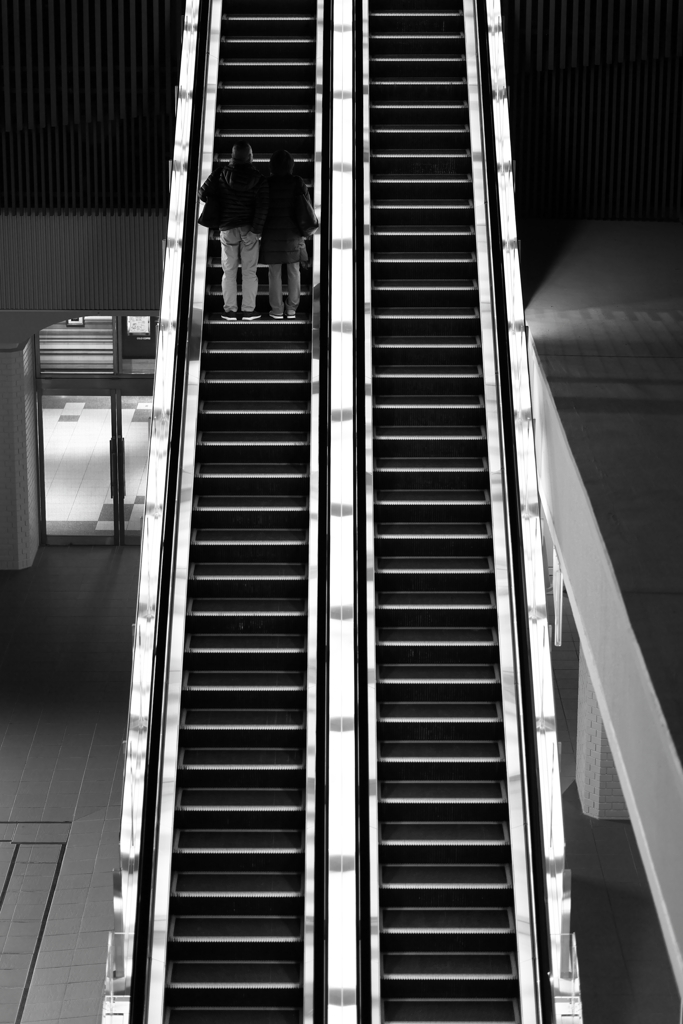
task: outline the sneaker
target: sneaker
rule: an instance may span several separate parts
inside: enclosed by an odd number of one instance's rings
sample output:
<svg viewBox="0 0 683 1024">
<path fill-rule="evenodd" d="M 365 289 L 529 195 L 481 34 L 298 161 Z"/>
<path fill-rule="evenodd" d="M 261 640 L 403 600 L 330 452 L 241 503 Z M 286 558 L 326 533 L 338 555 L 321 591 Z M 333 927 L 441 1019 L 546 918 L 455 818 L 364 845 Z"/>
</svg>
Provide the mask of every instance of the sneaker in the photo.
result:
<svg viewBox="0 0 683 1024">
<path fill-rule="evenodd" d="M 255 310 L 247 312 L 242 310 L 241 319 L 243 321 L 252 321 L 261 319 L 262 314 Z"/>
<path fill-rule="evenodd" d="M 290 319 L 295 319 L 296 317 L 296 310 L 287 309 L 285 313 L 285 318 Z"/>
<path fill-rule="evenodd" d="M 272 311 L 271 310 L 269 316 L 274 319 L 282 319 L 284 314 L 280 313 L 276 313 Z"/>
<path fill-rule="evenodd" d="M 229 310 L 222 313 L 221 316 L 222 319 L 230 321 L 235 321 L 239 319 L 239 314 L 237 310 Z"/>
</svg>

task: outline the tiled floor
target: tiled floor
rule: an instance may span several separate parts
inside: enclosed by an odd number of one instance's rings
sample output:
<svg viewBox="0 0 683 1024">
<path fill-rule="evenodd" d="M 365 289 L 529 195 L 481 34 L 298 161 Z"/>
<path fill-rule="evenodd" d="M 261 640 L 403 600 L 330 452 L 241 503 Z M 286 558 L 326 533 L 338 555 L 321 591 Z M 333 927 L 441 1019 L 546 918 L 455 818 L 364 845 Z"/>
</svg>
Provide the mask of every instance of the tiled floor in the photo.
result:
<svg viewBox="0 0 683 1024">
<path fill-rule="evenodd" d="M 41 549 L 31 570 L 0 573 L 0 923 L 0 1022 L 65 1021 L 94 1024 L 100 1013 L 108 932 L 112 926 L 112 870 L 117 863 L 123 754 L 131 663 L 131 626 L 135 611 L 139 548 L 70 547 Z"/>
<path fill-rule="evenodd" d="M 43 395 L 42 400 L 46 520 L 47 536 L 85 536 L 102 533 L 114 533 L 114 513 L 110 477 L 111 399 L 106 396 L 61 396 Z M 144 509 L 150 420 L 152 404 L 151 398 L 122 396 L 122 424 L 125 447 L 126 494 L 124 500 L 126 530 L 139 533 Z"/>
<path fill-rule="evenodd" d="M 585 1024 L 679 1024 L 681 1008 L 679 998 L 649 887 L 632 828 L 628 821 L 598 821 L 583 815 L 575 782 L 575 755 L 578 693 L 579 639 L 571 607 L 565 591 L 563 606 L 563 644 L 552 648 L 558 739 L 562 743 L 561 771 L 567 867 L 572 870 L 572 929 L 576 932 Z"/>
</svg>

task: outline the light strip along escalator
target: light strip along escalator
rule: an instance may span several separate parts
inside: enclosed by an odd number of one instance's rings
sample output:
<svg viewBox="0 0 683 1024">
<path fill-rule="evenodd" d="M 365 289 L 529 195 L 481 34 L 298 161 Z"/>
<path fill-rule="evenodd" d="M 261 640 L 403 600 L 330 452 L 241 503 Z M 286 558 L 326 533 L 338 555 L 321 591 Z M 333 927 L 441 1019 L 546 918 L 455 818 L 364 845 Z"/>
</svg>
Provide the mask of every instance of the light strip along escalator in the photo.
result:
<svg viewBox="0 0 683 1024">
<path fill-rule="evenodd" d="M 381 1022 L 494 1022 L 520 1020 L 516 899 L 526 883 L 511 838 L 511 820 L 509 782 L 506 754 L 511 750 L 515 777 L 520 754 L 503 708 L 502 682 L 511 661 L 510 612 L 501 606 L 500 595 L 509 593 L 505 562 L 497 557 L 505 543 L 501 496 L 492 498 L 488 445 L 500 443 L 484 372 L 478 278 L 489 269 L 477 266 L 478 242 L 474 202 L 467 61 L 462 0 L 365 0 L 369 39 L 369 101 L 366 105 L 371 237 L 372 355 L 372 474 L 375 490 L 367 495 L 374 519 L 367 546 L 374 546 L 375 688 L 377 702 L 368 709 L 372 752 L 376 727 L 377 809 L 377 849 L 372 851 L 380 962 L 373 967 Z M 502 631 L 506 630 L 506 665 L 501 675 Z"/>
<path fill-rule="evenodd" d="M 239 1021 L 251 1024 L 299 1024 L 306 986 L 312 991 L 311 962 L 305 970 L 306 828 L 307 741 L 314 750 L 315 736 L 308 736 L 307 660 L 309 637 L 309 516 L 310 508 L 312 327 L 310 285 L 305 285 L 297 319 L 273 321 L 268 318 L 267 267 L 260 265 L 257 308 L 265 318 L 255 322 L 221 320 L 221 274 L 219 233 L 210 233 L 200 381 L 182 696 L 181 701 L 165 1000 L 171 1022 Z M 226 162 L 236 139 L 250 139 L 258 169 L 267 174 L 270 153 L 286 147 L 295 157 L 295 169 L 312 188 L 314 172 L 317 0 L 292 0 L 284 13 L 278 0 L 225 0 L 222 19 L 214 161 Z"/>
</svg>

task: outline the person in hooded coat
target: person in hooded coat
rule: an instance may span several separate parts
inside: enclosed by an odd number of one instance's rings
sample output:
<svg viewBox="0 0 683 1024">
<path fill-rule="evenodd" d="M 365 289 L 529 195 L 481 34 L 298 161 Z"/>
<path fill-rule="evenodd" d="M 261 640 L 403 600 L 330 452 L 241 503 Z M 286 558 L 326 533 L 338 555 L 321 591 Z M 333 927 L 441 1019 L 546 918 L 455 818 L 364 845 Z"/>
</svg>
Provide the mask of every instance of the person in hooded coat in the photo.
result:
<svg viewBox="0 0 683 1024">
<path fill-rule="evenodd" d="M 219 200 L 221 211 L 220 233 L 223 276 L 222 287 L 224 310 L 223 319 L 234 320 L 240 318 L 237 301 L 237 272 L 240 261 L 242 266 L 242 305 L 241 320 L 257 320 L 262 315 L 255 310 L 258 287 L 257 273 L 260 240 L 267 214 L 269 197 L 267 179 L 254 168 L 252 148 L 248 142 L 240 141 L 233 146 L 231 160 L 226 168 L 214 170 L 199 189 L 199 198 L 203 201 L 212 198 Z"/>
<path fill-rule="evenodd" d="M 272 154 L 270 161 L 270 175 L 268 179 L 269 205 L 261 242 L 260 261 L 269 265 L 269 297 L 271 309 L 270 316 L 275 319 L 295 318 L 300 299 L 300 265 L 302 237 L 295 218 L 296 198 L 303 193 L 308 198 L 308 190 L 302 178 L 293 174 L 294 161 L 290 153 L 284 149 Z M 283 300 L 282 266 L 286 265 L 288 290 L 286 307 Z"/>
</svg>

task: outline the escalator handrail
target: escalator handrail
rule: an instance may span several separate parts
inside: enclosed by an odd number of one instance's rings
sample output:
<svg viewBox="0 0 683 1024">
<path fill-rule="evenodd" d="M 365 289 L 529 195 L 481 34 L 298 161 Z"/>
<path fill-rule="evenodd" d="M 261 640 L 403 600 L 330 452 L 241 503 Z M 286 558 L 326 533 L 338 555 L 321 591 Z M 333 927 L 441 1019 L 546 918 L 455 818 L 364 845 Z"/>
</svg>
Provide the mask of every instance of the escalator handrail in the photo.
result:
<svg viewBox="0 0 683 1024">
<path fill-rule="evenodd" d="M 193 214 L 194 229 L 186 238 L 185 259 L 190 281 L 190 305 L 187 323 L 187 339 L 173 530 L 171 582 L 167 610 L 168 626 L 163 678 L 156 800 L 150 811 L 150 826 L 154 829 L 153 865 L 148 894 L 149 926 L 145 948 L 140 950 L 136 968 L 145 975 L 139 979 L 139 1003 L 142 1019 L 160 1024 L 164 1018 L 167 942 L 169 925 L 174 823 L 187 599 L 190 558 L 191 522 L 195 469 L 201 354 L 208 255 L 209 229 L 197 223 L 196 187 L 189 202 Z M 223 0 L 209 0 L 203 9 L 208 21 L 201 98 L 197 105 L 197 114 L 201 114 L 195 161 L 199 181 L 205 180 L 213 169 L 215 121 L 217 100 Z"/>
<path fill-rule="evenodd" d="M 518 635 L 523 669 L 526 745 L 529 768 L 528 793 L 535 862 L 534 879 L 538 950 L 544 1019 L 549 1022 L 569 1014 L 572 1021 L 582 1020 L 575 950 L 569 930 L 569 893 L 566 887 L 565 856 L 558 749 L 541 541 L 540 504 L 528 359 L 528 334 L 525 323 L 515 211 L 513 168 L 500 0 L 476 0 L 479 14 L 479 42 L 489 104 L 485 112 L 487 140 L 492 156 L 489 172 L 491 219 L 498 258 L 500 321 L 507 324 L 506 359 L 502 389 L 506 410 L 508 485 L 514 498 L 512 525 L 518 539 L 515 550 L 519 616 Z M 567 964 L 577 977 L 562 978 Z"/>
<path fill-rule="evenodd" d="M 495 272 L 487 172 L 488 158 L 483 121 L 485 100 L 477 28 L 477 10 L 474 0 L 463 0 L 463 6 L 475 230 L 488 462 L 499 647 L 499 658 L 505 752 L 510 849 L 514 898 L 520 1016 L 523 1024 L 538 1024 L 542 1021 L 534 894 L 534 867 L 528 805 L 528 763 L 525 744 L 522 675 L 518 639 L 520 610 L 515 593 L 514 543 L 510 526 L 516 493 L 509 490 L 500 366 L 506 350 L 500 343 L 506 329 L 497 314 Z"/>
<path fill-rule="evenodd" d="M 354 344 L 356 324 L 354 302 L 354 110 L 355 88 L 353 50 L 354 0 L 332 0 L 332 182 L 330 211 L 332 231 L 330 285 L 331 330 L 330 335 L 329 553 L 329 605 L 327 612 L 329 636 L 328 797 L 328 851 L 326 868 L 328 896 L 326 1015 L 332 1020 L 358 1021 L 358 840 L 356 739 L 358 723 L 357 708 L 356 620 L 358 605 L 355 547 L 357 500 L 355 485 L 355 383 Z"/>
<path fill-rule="evenodd" d="M 187 0 L 183 24 L 167 233 L 155 369 L 149 459 L 141 537 L 141 545 L 128 722 L 125 755 L 120 842 L 120 870 L 115 881 L 115 948 L 118 952 L 107 979 L 110 1014 L 116 1001 L 126 1005 L 130 999 L 144 865 L 150 787 L 155 761 L 153 722 L 159 664 L 165 650 L 166 604 L 168 596 L 169 570 L 167 537 L 172 529 L 173 503 L 168 497 L 174 494 L 177 463 L 174 443 L 179 427 L 179 385 L 184 373 L 183 328 L 187 321 L 189 289 L 184 263 L 184 246 L 194 207 L 191 194 L 196 182 L 190 143 L 197 115 L 195 99 L 198 69 L 201 64 L 201 0 Z"/>
<path fill-rule="evenodd" d="M 315 1000 L 316 887 L 315 882 L 316 846 L 319 841 L 317 826 L 318 709 L 318 626 L 320 587 L 319 560 L 321 494 L 320 431 L 321 375 L 321 312 L 322 230 L 313 236 L 311 293 L 310 449 L 309 490 L 306 699 L 305 829 L 304 836 L 304 903 L 303 1024 L 313 1024 Z M 322 206 L 323 176 L 323 121 L 325 113 L 325 62 L 326 0 L 317 0 L 316 13 L 314 163 L 313 197 L 314 207 L 319 224 L 324 225 Z"/>
</svg>

